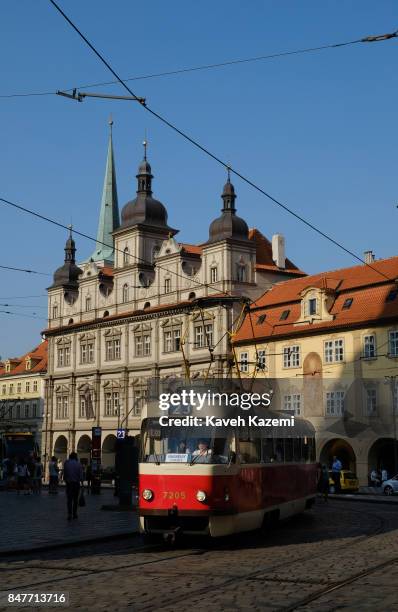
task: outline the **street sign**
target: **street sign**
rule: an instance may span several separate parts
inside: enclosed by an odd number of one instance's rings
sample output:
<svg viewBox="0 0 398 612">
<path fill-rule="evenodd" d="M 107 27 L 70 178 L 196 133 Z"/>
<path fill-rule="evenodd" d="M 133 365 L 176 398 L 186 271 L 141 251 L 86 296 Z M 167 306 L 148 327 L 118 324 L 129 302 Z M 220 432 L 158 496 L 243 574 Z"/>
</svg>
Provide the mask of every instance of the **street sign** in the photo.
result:
<svg viewBox="0 0 398 612">
<path fill-rule="evenodd" d="M 125 439 L 126 434 L 126 430 L 124 429 L 117 429 L 117 436 L 116 434 L 117 439 Z"/>
</svg>

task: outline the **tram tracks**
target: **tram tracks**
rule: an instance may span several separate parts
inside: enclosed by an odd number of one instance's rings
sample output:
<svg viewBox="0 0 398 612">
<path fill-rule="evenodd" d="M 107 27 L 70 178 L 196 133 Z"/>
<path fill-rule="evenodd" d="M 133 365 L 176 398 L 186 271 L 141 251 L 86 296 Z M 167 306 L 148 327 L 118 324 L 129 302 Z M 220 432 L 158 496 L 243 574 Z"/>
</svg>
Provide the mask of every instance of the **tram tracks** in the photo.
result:
<svg viewBox="0 0 398 612">
<path fill-rule="evenodd" d="M 175 554 L 170 554 L 170 549 L 165 550 L 156 545 L 145 545 L 133 549 L 137 554 L 149 552 L 156 553 L 154 558 L 144 560 L 138 559 L 134 562 L 115 564 L 110 567 L 91 568 L 52 564 L 50 560 L 45 563 L 32 563 L 26 562 L 11 568 L 13 572 L 20 570 L 52 570 L 68 572 L 68 576 L 62 576 L 51 579 L 36 580 L 24 585 L 23 588 L 37 588 L 43 585 L 58 584 L 70 580 L 74 580 L 128 569 L 135 570 L 141 567 L 146 567 L 149 573 L 155 573 L 160 569 L 159 564 L 166 564 L 162 571 L 167 573 L 167 564 L 177 560 L 198 555 L 210 555 L 214 550 L 219 551 L 225 549 L 216 542 L 214 548 L 204 548 L 190 549 L 186 551 L 175 551 Z M 259 579 L 261 575 L 265 581 L 264 574 L 273 574 L 282 568 L 286 569 L 295 565 L 323 558 L 357 546 L 376 537 L 386 531 L 386 520 L 373 513 L 350 509 L 349 513 L 359 515 L 363 518 L 369 517 L 377 524 L 371 530 L 361 535 L 352 536 L 354 540 L 343 545 L 331 545 L 319 552 L 304 555 L 300 555 L 293 559 L 272 564 L 263 564 L 254 571 L 242 573 L 230 573 L 226 579 L 213 586 L 208 585 L 204 588 L 193 589 L 189 593 L 190 598 L 208 594 L 213 591 L 227 589 L 238 582 Z M 297 609 L 349 584 L 383 568 L 390 563 L 398 562 L 398 557 L 374 565 L 365 571 L 357 572 L 346 579 L 329 582 L 309 596 L 298 601 L 285 609 L 285 612 L 290 612 Z M 162 601 L 162 607 L 166 608 L 176 603 L 181 604 L 180 597 L 175 596 L 167 598 L 167 594 Z M 129 553 L 129 547 L 121 547 L 105 552 L 105 554 Z M 283 583 L 289 581 L 277 576 L 273 576 L 271 581 Z M 235 550 L 239 548 L 239 544 L 234 544 L 224 550 Z M 259 547 L 257 543 L 245 546 L 248 550 Z M 151 606 L 144 605 L 138 608 L 143 611 L 152 609 Z M 180 575 L 193 575 L 183 570 Z M 274 533 L 269 544 L 273 545 Z M 263 550 L 267 552 L 266 542 Z M 10 590 L 1 588 L 0 591 Z M 298 578 L 297 585 L 301 584 Z"/>
</svg>

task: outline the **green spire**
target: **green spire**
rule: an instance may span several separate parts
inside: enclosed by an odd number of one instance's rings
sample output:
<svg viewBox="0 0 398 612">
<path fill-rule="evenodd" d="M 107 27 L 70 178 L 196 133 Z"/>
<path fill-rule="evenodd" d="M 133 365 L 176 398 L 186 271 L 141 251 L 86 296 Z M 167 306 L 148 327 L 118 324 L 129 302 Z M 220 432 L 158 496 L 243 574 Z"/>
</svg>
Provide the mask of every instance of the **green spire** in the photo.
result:
<svg viewBox="0 0 398 612">
<path fill-rule="evenodd" d="M 92 261 L 101 261 L 114 262 L 113 238 L 112 233 L 120 226 L 119 217 L 116 178 L 113 149 L 112 132 L 113 120 L 109 119 L 110 131 L 107 158 L 102 197 L 100 215 L 97 234 L 97 241 L 95 250 L 91 257 Z"/>
</svg>

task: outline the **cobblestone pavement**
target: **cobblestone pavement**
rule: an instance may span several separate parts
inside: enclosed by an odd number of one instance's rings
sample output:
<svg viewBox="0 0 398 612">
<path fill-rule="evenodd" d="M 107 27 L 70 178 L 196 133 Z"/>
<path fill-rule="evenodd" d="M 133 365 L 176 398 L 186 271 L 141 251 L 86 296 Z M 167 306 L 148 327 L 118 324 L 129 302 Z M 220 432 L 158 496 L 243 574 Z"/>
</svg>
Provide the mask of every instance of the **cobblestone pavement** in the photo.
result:
<svg viewBox="0 0 398 612">
<path fill-rule="evenodd" d="M 79 509 L 79 519 L 67 522 L 65 490 L 60 488 L 58 495 L 49 495 L 47 491 L 43 491 L 41 495 L 19 495 L 14 491 L 0 492 L 0 552 L 53 545 L 123 533 L 134 532 L 138 527 L 137 515 L 133 512 L 101 511 L 101 505 L 112 505 L 117 503 L 117 499 L 113 497 L 113 491 L 105 488 L 100 495 L 85 495 L 86 507 Z"/>
<path fill-rule="evenodd" d="M 191 612 L 198 609 L 209 609 L 235 611 L 325 611 L 341 609 L 356 612 L 366 610 L 389 612 L 398 609 L 398 512 L 395 506 L 332 500 L 327 504 L 318 502 L 314 510 L 278 526 L 266 535 L 255 533 L 211 542 L 200 540 L 185 541 L 174 548 L 159 546 L 145 546 L 139 537 L 125 541 L 84 546 L 6 559 L 0 561 L 1 591 L 16 589 L 23 592 L 69 592 L 71 610 L 122 611 L 129 609 L 139 611 Z M 352 582 L 341 586 L 341 582 L 351 578 Z M 332 586 L 342 587 L 326 593 Z"/>
</svg>

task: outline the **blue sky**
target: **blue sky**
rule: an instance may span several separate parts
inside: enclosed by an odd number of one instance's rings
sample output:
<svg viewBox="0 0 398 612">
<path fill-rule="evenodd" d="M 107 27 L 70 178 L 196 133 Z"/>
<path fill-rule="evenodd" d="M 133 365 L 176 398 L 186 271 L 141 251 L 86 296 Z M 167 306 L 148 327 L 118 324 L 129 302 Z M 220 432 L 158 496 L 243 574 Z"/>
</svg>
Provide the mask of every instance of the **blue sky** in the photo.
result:
<svg viewBox="0 0 398 612">
<path fill-rule="evenodd" d="M 130 84 L 151 106 L 282 201 L 359 254 L 372 248 L 378 257 L 397 255 L 396 234 L 398 211 L 396 143 L 398 134 L 396 115 L 398 39 L 382 43 L 362 45 L 176 76 L 139 80 Z M 225 179 L 224 170 L 133 103 L 90 100 L 81 104 L 54 96 L 0 99 L 2 140 L 0 195 L 95 236 L 106 156 L 109 113 L 114 117 L 114 142 L 120 207 L 134 196 L 136 167 L 142 157 L 142 138 L 147 129 L 155 195 L 167 206 L 171 226 L 180 228 L 179 240 L 199 243 L 207 239 L 208 226 L 221 207 L 220 193 Z M 186 2 L 181 0 L 142 2 L 91 0 L 59 0 L 63 8 L 123 77 L 127 77 L 355 39 L 366 35 L 394 31 L 398 26 L 398 8 L 395 0 L 323 0 L 271 0 Z M 0 94 L 51 91 L 113 78 L 46 0 L 2 0 L 1 75 Z M 288 257 L 309 273 L 351 265 L 356 262 L 235 178 L 238 213 L 268 236 L 280 231 L 286 236 Z M 63 261 L 64 231 L 0 205 L 1 233 L 1 264 L 52 273 Z M 0 303 L 16 305 L 0 309 L 46 317 L 45 290 L 52 278 L 0 270 Z M 45 320 L 0 314 L 0 355 L 4 357 L 25 353 L 39 341 Z M 83 259 L 93 250 L 91 242 L 77 238 L 78 258 Z M 118 86 L 93 89 L 123 94 Z M 22 300 L 15 296 L 41 296 Z"/>
</svg>

